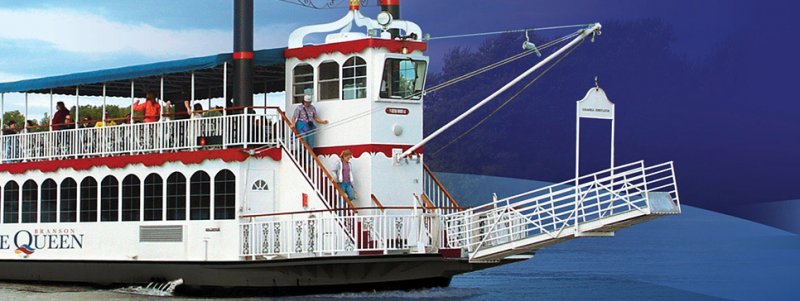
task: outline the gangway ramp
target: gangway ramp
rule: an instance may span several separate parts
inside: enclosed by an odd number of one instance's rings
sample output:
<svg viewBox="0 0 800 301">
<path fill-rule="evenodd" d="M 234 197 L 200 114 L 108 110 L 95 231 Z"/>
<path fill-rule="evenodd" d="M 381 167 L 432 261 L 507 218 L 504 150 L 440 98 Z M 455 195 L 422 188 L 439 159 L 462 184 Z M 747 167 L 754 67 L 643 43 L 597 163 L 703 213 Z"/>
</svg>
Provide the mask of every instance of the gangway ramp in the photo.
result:
<svg viewBox="0 0 800 301">
<path fill-rule="evenodd" d="M 583 236 L 613 236 L 617 230 L 661 216 L 681 213 L 673 161 L 647 167 L 642 160 L 601 171 L 506 198 L 492 201 L 488 204 L 445 215 L 444 219 L 448 247 L 465 249 L 471 261 L 492 261 L 518 254 L 528 253 L 556 243 Z"/>
</svg>

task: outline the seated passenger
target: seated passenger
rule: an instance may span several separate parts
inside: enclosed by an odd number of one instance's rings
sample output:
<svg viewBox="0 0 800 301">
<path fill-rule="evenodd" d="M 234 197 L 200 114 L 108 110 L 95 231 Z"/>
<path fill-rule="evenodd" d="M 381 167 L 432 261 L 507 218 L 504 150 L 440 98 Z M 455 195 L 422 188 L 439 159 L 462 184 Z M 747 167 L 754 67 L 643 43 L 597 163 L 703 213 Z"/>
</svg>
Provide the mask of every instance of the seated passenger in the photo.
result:
<svg viewBox="0 0 800 301">
<path fill-rule="evenodd" d="M 97 128 L 100 127 L 109 126 L 113 126 L 118 125 L 113 120 L 109 121 L 107 121 L 109 118 L 109 112 L 105 112 L 103 119 L 101 121 L 97 121 L 95 124 L 96 129 Z"/>
<path fill-rule="evenodd" d="M 3 143 L 5 147 L 5 152 L 4 156 L 7 160 L 4 162 L 13 162 L 7 159 L 13 159 L 18 157 L 19 151 L 19 141 L 17 137 L 3 137 Z M 6 136 L 16 135 L 18 132 L 16 121 L 12 120 L 9 120 L 6 127 L 3 130 L 3 135 Z"/>
</svg>

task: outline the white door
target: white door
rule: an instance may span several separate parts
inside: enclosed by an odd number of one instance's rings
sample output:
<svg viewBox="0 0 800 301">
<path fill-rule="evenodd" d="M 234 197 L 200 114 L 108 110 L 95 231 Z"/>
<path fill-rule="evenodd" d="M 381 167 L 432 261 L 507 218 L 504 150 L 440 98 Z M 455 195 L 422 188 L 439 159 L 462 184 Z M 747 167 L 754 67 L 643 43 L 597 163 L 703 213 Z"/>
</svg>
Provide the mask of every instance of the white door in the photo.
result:
<svg viewBox="0 0 800 301">
<path fill-rule="evenodd" d="M 275 179 L 274 170 L 249 169 L 248 180 L 246 194 L 246 214 L 251 214 L 270 213 L 274 212 L 275 206 L 274 202 L 275 200 Z"/>
</svg>

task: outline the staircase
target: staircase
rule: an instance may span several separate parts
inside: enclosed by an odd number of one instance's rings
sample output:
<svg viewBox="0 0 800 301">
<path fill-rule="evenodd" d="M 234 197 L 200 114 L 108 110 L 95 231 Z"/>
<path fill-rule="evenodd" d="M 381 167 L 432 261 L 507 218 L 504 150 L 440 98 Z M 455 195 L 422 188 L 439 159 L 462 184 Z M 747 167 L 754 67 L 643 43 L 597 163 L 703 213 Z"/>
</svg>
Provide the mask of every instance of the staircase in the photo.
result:
<svg viewBox="0 0 800 301">
<path fill-rule="evenodd" d="M 302 139 L 297 131 L 291 124 L 284 112 L 279 111 L 281 118 L 283 122 L 279 123 L 278 130 L 281 136 L 280 142 L 281 146 L 292 162 L 294 162 L 306 179 L 312 186 L 317 194 L 326 206 L 340 216 L 352 216 L 358 211 L 329 172 L 320 161 L 309 145 Z"/>
<path fill-rule="evenodd" d="M 444 215 L 447 247 L 465 249 L 469 255 L 469 260 L 473 262 L 491 262 L 513 255 L 527 253 L 563 241 L 584 236 L 613 236 L 617 230 L 661 216 L 680 213 L 680 205 L 674 170 L 672 162 L 645 167 L 643 160 L 609 169 L 506 198 L 494 201 L 486 205 Z"/>
</svg>

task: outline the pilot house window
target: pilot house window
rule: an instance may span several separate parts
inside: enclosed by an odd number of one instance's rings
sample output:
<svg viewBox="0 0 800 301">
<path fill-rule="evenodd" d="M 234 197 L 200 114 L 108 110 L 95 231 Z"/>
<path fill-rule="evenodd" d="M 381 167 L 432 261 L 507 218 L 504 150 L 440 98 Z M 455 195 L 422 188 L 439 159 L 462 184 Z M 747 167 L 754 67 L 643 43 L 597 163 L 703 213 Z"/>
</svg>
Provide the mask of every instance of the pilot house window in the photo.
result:
<svg viewBox="0 0 800 301">
<path fill-rule="evenodd" d="M 355 99 L 366 98 L 367 84 L 367 68 L 365 60 L 358 56 L 354 56 L 345 61 L 343 68 L 343 78 L 342 99 L 346 100 L 349 99 Z"/>
<path fill-rule="evenodd" d="M 293 103 L 302 103 L 304 95 L 309 94 L 313 94 L 314 76 L 314 70 L 312 66 L 307 64 L 302 64 L 297 66 L 293 70 L 293 87 L 292 89 Z"/>
<path fill-rule="evenodd" d="M 330 61 L 320 64 L 319 69 L 319 100 L 325 100 L 338 99 L 339 83 L 339 67 L 338 63 Z"/>
<path fill-rule="evenodd" d="M 384 98 L 410 100 L 419 100 L 421 97 L 426 72 L 427 62 L 408 59 L 387 59 L 385 63 L 380 89 L 380 97 Z"/>
</svg>

